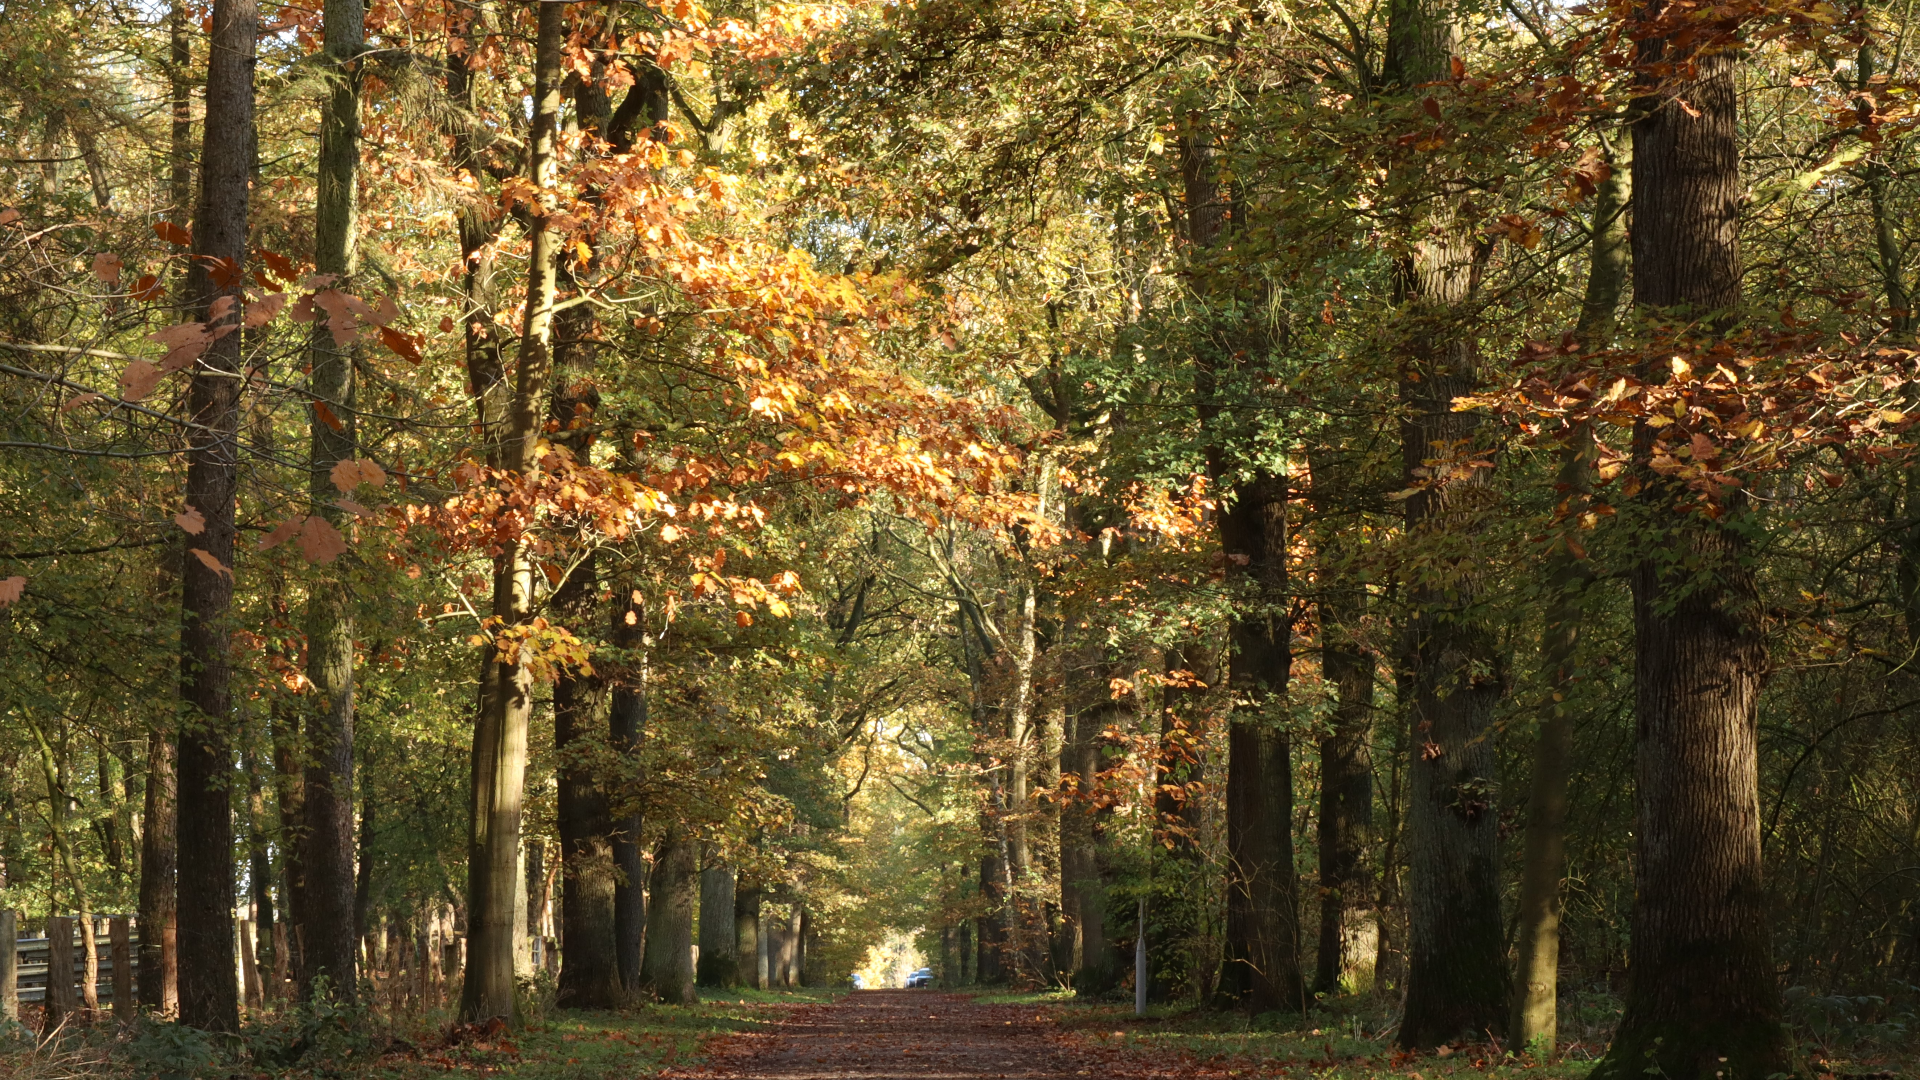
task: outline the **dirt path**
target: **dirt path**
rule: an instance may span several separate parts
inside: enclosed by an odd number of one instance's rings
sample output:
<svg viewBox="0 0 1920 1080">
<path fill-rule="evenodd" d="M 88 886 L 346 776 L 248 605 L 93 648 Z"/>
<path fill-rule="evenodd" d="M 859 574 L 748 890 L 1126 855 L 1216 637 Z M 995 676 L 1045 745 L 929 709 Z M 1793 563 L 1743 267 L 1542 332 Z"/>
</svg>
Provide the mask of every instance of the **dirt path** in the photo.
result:
<svg viewBox="0 0 1920 1080">
<path fill-rule="evenodd" d="M 902 1077 L 937 1077 L 941 1080 L 1029 1080 L 1075 1076 L 1057 1029 L 1033 1006 L 978 1004 L 966 998 L 925 990 L 855 991 L 840 1002 L 802 1007 L 771 1031 L 729 1037 L 712 1045 L 708 1075 L 745 1080 L 845 1080 Z"/>
</svg>

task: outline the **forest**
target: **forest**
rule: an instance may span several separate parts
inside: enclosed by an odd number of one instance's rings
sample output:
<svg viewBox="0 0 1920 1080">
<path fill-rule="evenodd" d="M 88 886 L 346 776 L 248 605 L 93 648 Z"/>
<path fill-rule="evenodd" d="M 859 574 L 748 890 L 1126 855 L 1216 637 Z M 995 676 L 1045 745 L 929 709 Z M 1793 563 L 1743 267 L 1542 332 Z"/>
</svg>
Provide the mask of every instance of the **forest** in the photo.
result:
<svg viewBox="0 0 1920 1080">
<path fill-rule="evenodd" d="M 166 1028 L 229 1034 L 296 1007 L 514 1028 L 535 1010 L 686 1006 L 724 987 L 843 986 L 885 936 L 910 934 L 939 986 L 1038 990 L 1314 1028 L 1343 1008 L 1410 1053 L 1481 1043 L 1545 1063 L 1578 1035 L 1596 1080 L 1757 1080 L 1826 1072 L 1806 1033 L 1836 1026 L 1902 1048 L 1920 997 L 1920 443 L 1913 0 L 325 0 L 0 0 L 0 909 L 95 973 L 130 927 L 137 1009 Z M 31 1013 L 49 1033 L 102 1007 L 91 976 Z"/>
</svg>

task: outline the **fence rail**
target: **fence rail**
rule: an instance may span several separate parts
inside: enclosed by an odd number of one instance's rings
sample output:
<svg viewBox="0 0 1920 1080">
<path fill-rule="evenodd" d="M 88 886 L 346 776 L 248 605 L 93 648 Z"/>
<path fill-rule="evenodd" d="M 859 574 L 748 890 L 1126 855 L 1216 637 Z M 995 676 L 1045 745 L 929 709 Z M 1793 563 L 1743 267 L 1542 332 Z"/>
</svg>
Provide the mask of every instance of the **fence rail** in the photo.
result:
<svg viewBox="0 0 1920 1080">
<path fill-rule="evenodd" d="M 42 934 L 35 936 L 18 936 L 13 942 L 12 970 L 16 1002 L 23 1004 L 45 1003 L 48 995 L 54 941 Z M 117 918 L 127 918 L 131 940 L 132 917 L 104 915 L 94 919 L 97 966 L 95 985 L 97 1000 L 104 1005 L 114 1000 L 115 957 L 111 941 L 112 923 Z M 86 980 L 86 963 L 83 933 L 78 920 L 73 920 L 74 929 L 71 941 L 72 969 L 69 980 L 75 1002 L 83 999 Z M 138 956 L 129 947 L 127 959 L 130 975 L 138 975 Z"/>
</svg>

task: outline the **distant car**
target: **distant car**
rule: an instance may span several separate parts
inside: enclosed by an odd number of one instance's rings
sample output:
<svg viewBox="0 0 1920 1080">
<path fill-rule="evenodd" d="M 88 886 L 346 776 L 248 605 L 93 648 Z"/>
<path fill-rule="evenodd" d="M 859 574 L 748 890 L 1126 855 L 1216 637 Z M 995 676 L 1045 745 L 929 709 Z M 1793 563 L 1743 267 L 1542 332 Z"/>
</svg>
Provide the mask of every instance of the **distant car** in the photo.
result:
<svg viewBox="0 0 1920 1080">
<path fill-rule="evenodd" d="M 910 974 L 906 980 L 905 984 L 907 988 L 923 988 L 930 987 L 933 980 L 933 976 L 930 968 L 921 968 Z"/>
<path fill-rule="evenodd" d="M 864 976 L 858 973 L 854 973 L 851 977 L 852 990 L 861 990 L 865 988 L 865 980 Z"/>
</svg>

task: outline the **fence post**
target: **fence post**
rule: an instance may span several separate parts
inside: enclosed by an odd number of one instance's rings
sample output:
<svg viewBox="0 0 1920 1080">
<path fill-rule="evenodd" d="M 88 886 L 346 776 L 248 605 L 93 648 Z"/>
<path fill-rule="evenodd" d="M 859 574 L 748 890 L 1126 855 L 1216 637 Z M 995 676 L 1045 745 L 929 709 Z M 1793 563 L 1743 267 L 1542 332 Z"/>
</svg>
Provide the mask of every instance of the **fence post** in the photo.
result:
<svg viewBox="0 0 1920 1080">
<path fill-rule="evenodd" d="M 47 937 L 49 949 L 48 977 L 42 1037 L 50 1037 L 71 1018 L 76 1009 L 73 941 L 74 923 L 72 917 L 50 916 L 47 922 Z"/>
<path fill-rule="evenodd" d="M 17 984 L 18 974 L 17 916 L 14 910 L 0 911 L 0 1022 L 17 1022 L 19 1017 Z"/>
<path fill-rule="evenodd" d="M 123 1024 L 131 1022 L 136 1013 L 134 1000 L 130 919 L 126 916 L 114 916 L 110 921 L 112 1008 L 116 1020 Z"/>
</svg>

